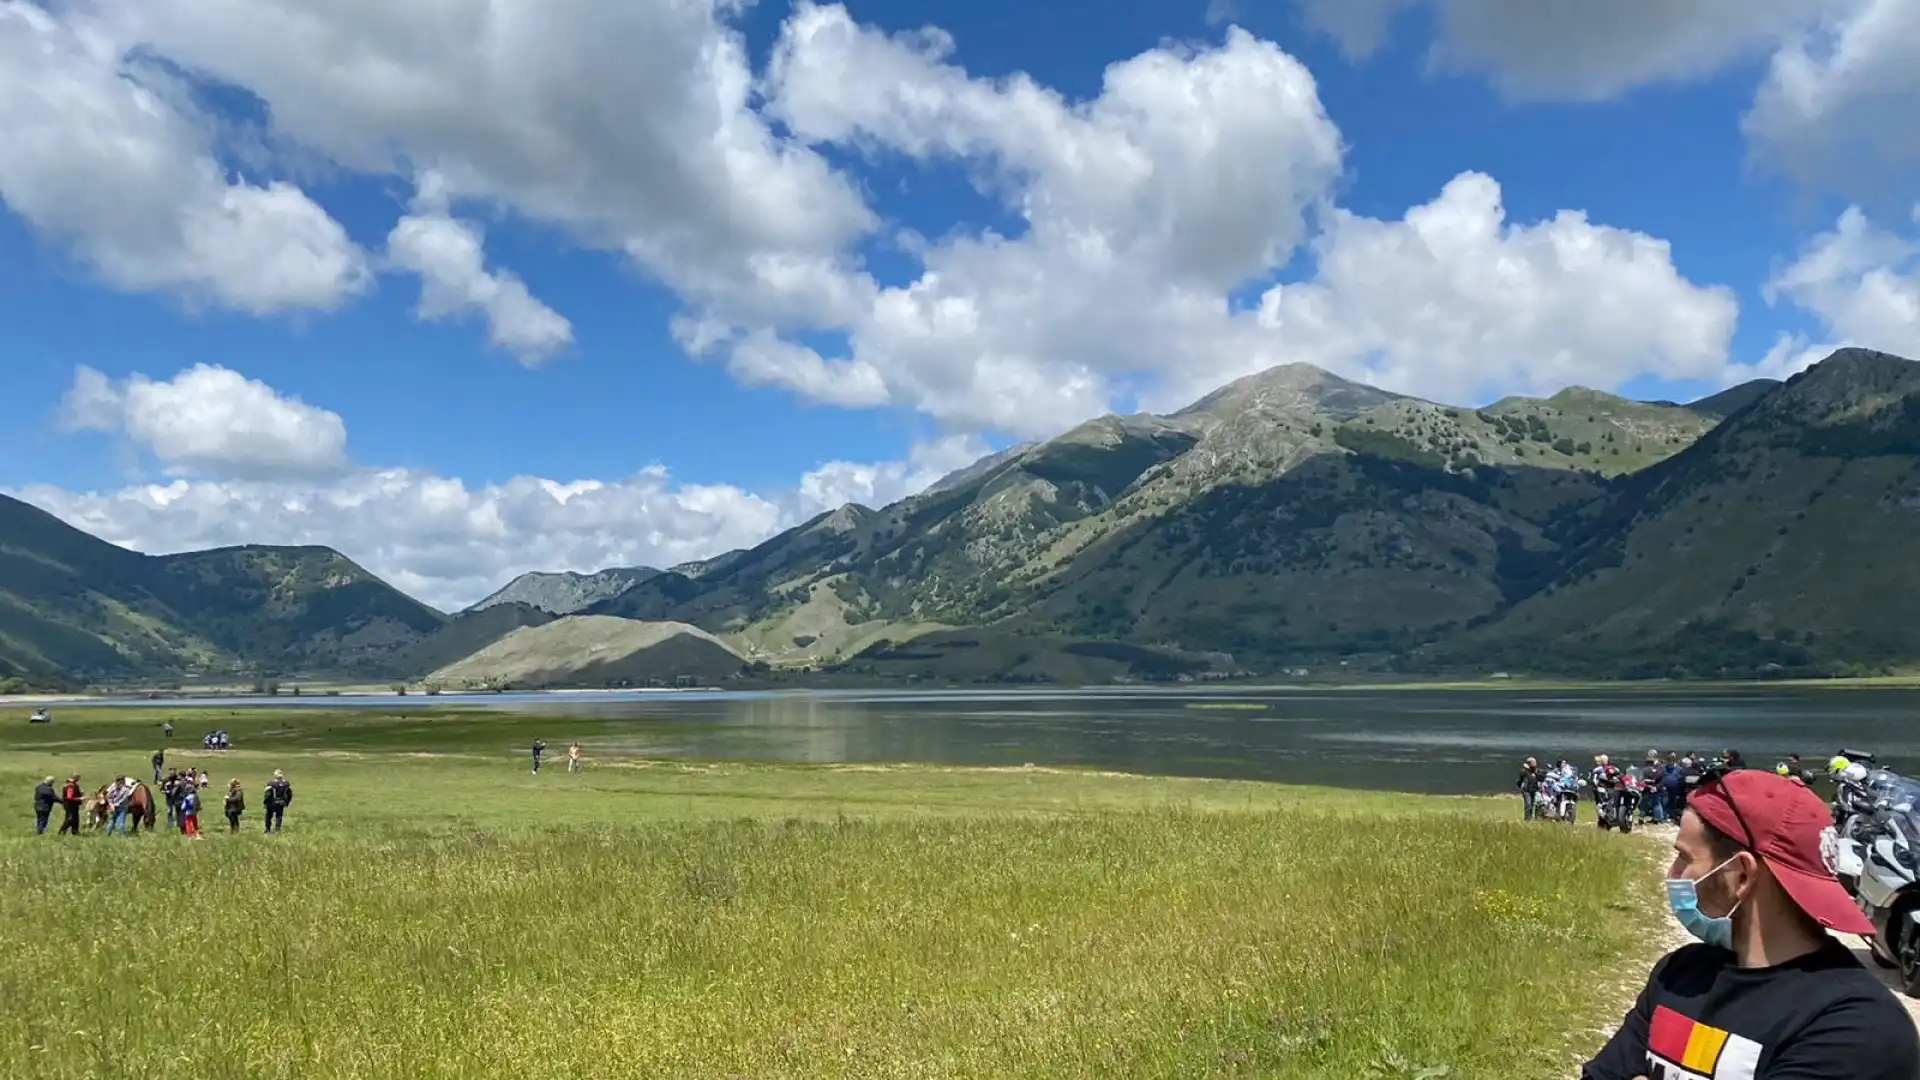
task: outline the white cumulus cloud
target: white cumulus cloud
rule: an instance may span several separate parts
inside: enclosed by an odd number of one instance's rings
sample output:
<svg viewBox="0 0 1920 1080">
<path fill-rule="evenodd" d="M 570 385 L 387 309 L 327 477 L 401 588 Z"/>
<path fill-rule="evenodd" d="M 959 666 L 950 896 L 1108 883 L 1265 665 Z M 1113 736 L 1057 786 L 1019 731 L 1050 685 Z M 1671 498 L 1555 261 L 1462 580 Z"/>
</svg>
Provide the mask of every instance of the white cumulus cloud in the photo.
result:
<svg viewBox="0 0 1920 1080">
<path fill-rule="evenodd" d="M 447 199 L 484 201 L 563 229 L 584 245 L 622 253 L 691 302 L 722 308 L 738 319 L 775 325 L 808 322 L 848 284 L 847 246 L 877 223 L 852 182 L 814 152 L 781 139 L 752 107 L 753 76 L 742 37 L 728 22 L 740 6 L 732 0 L 603 3 L 596 0 L 500 0 L 482 5 L 360 0 L 101 0 L 102 20 L 121 44 L 153 51 L 197 75 L 244 87 L 266 104 L 275 136 L 355 172 L 408 178 L 423 168 L 437 174 Z"/>
<path fill-rule="evenodd" d="M 1274 286 L 1262 296 L 1242 375 L 1285 359 L 1303 360 L 1395 390 L 1466 403 L 1510 392 L 1549 393 L 1575 383 L 1611 389 L 1647 371 L 1675 379 L 1716 376 L 1723 366 L 1739 309 L 1730 289 L 1695 285 L 1677 271 L 1666 242 L 1635 232 L 1593 223 L 1581 212 L 1567 210 L 1539 223 L 1509 222 L 1497 182 L 1483 174 L 1465 173 L 1450 181 L 1435 200 L 1411 209 L 1400 221 L 1380 221 L 1336 210 L 1314 245 L 1316 273 L 1307 283 Z M 1205 387 L 1207 379 L 1175 390 L 1174 401 Z"/>
<path fill-rule="evenodd" d="M 136 374 L 115 382 L 93 368 L 80 367 L 60 409 L 62 424 L 72 430 L 107 432 L 126 438 L 173 474 L 211 473 L 231 477 L 315 477 L 342 470 L 347 464 L 345 424 L 338 414 L 280 394 L 264 383 L 217 365 L 199 364 L 161 382 Z"/>
<path fill-rule="evenodd" d="M 332 546 L 405 591 L 445 610 L 462 609 L 527 570 L 587 570 L 630 565 L 667 566 L 755 544 L 822 511 L 853 501 L 878 507 L 915 493 L 989 452 L 974 436 L 951 435 L 915 444 L 905 460 L 873 462 L 829 461 L 807 472 L 787 488 L 756 494 L 728 484 L 677 484 L 663 465 L 649 465 L 621 478 L 558 480 L 525 476 L 483 486 L 420 469 L 353 466 L 345 459 L 346 427 L 340 416 L 307 405 L 227 369 L 200 365 L 161 383 L 139 375 L 116 381 L 83 367 L 62 404 L 60 417 L 69 429 L 116 432 L 135 442 L 179 475 L 169 481 L 96 491 L 71 491 L 40 484 L 8 491 L 104 539 L 153 554 L 248 543 Z"/>
<path fill-rule="evenodd" d="M 787 523 L 780 506 L 730 486 L 674 485 L 664 469 L 650 468 L 620 480 L 564 483 L 527 477 L 476 487 L 435 474 L 401 469 L 358 469 L 325 484 L 187 479 L 87 494 L 34 485 L 12 493 L 104 539 L 153 554 L 243 543 L 326 545 L 335 548 L 410 594 L 445 610 L 464 608 L 524 571 L 645 564 L 666 565 L 757 542 Z"/>
<path fill-rule="evenodd" d="M 1859 207 L 1849 207 L 1832 228 L 1808 241 L 1793 261 L 1775 270 L 1762 289 L 1769 304 L 1786 302 L 1814 316 L 1825 330 L 1825 340 L 1817 342 L 1802 335 L 1783 335 L 1759 366 L 1763 374 L 1779 379 L 1797 373 L 1844 345 L 1863 347 L 1920 358 L 1920 230 L 1905 236 L 1874 225 Z M 1920 228 L 1919 204 L 1913 210 L 1913 223 Z"/>
<path fill-rule="evenodd" d="M 420 318 L 431 321 L 474 313 L 485 319 L 490 344 L 514 354 L 526 366 L 537 367 L 573 340 L 571 322 L 535 298 L 521 279 L 507 270 L 486 270 L 483 234 L 478 225 L 451 217 L 437 178 L 424 180 L 413 210 L 397 222 L 388 238 L 388 261 L 420 276 L 422 290 L 418 311 Z"/>
<path fill-rule="evenodd" d="M 371 285 L 365 257 L 334 219 L 296 187 L 283 181 L 231 180 L 213 153 L 210 126 L 162 69 L 129 57 L 97 23 L 77 15 L 60 18 L 24 0 L 0 0 L 0 199 L 37 229 L 64 244 L 107 283 L 124 290 L 177 292 L 196 302 L 263 314 L 291 309 L 334 309 Z"/>
<path fill-rule="evenodd" d="M 906 459 L 866 464 L 841 460 L 827 462 L 803 475 L 798 486 L 799 511 L 806 517 L 853 502 L 877 509 L 925 490 L 944 477 L 977 461 L 991 453 L 991 448 L 975 434 L 957 434 L 915 444 Z"/>
<path fill-rule="evenodd" d="M 796 4 L 760 71 L 751 62 L 733 0 L 606 5 L 582 0 L 501 0 L 483 5 L 301 0 L 97 0 L 48 10 L 3 0 L 12 45 L 44 74 L 75 71 L 133 119 L 110 130 L 164 131 L 225 200 L 296 199 L 338 228 L 294 186 L 229 181 L 214 152 L 218 123 L 189 106 L 199 80 L 257 96 L 268 129 L 262 150 L 314 158 L 346 175 L 420 184 L 415 204 L 390 230 L 383 266 L 419 275 L 422 318 L 483 320 L 490 343 L 533 365 L 569 347 L 573 327 L 509 270 L 489 264 L 477 216 L 515 216 L 567 241 L 623 255 L 685 303 L 672 332 L 689 354 L 724 363 L 734 378 L 843 408 L 910 407 L 951 429 L 1040 438 L 1114 407 L 1179 405 L 1251 369 L 1302 360 L 1409 391 L 1460 401 L 1579 382 L 1610 389 L 1641 375 L 1688 379 L 1723 370 L 1736 308 L 1727 290 L 1685 278 L 1664 241 L 1567 209 L 1540 221 L 1508 221 L 1495 179 L 1463 172 L 1429 203 L 1378 221 L 1337 208 L 1346 147 L 1308 69 L 1274 43 L 1232 26 L 1204 44 L 1170 42 L 1109 65 L 1096 92 L 1077 99 L 1024 74 L 980 77 L 957 62 L 958 43 L 938 28 L 893 34 L 858 22 L 841 5 Z M 1486 71 L 1541 96 L 1602 97 L 1641 83 L 1692 77 L 1743 55 L 1762 55 L 1879 0 L 1703 0 L 1690 6 L 1623 0 L 1604 22 L 1569 0 L 1358 0 L 1337 8 L 1309 1 L 1308 12 L 1358 53 L 1382 38 L 1399 9 L 1430 2 L 1441 17 L 1435 62 Z M 887 228 L 828 154 L 963 173 L 1006 212 L 999 228 L 961 222 L 887 235 L 910 270 L 879 281 L 861 262 L 862 247 Z M 291 241 L 255 248 L 222 239 L 216 253 L 244 252 L 231 289 L 269 289 L 268 254 L 313 249 Z M 78 116 L 90 98 L 49 77 L 29 89 Z M 351 247 L 346 279 L 364 288 L 365 268 Z M 127 221 L 178 220 L 142 206 Z M 1304 250 L 1313 273 L 1296 282 L 1293 261 Z M 121 212 L 105 197 L 94 217 Z"/>
<path fill-rule="evenodd" d="M 881 289 L 847 327 L 852 359 L 878 372 L 892 399 L 962 426 L 985 425 L 1022 435 L 1045 434 L 1106 409 L 1131 376 L 1208 362 L 1216 341 L 1193 331 L 1224 319 L 1226 290 L 1285 262 L 1308 231 L 1307 211 L 1329 192 L 1341 169 L 1342 143 L 1304 66 L 1276 46 L 1235 29 L 1213 48 L 1162 47 L 1108 67 L 1098 97 L 1077 103 L 1021 74 L 998 80 L 975 78 L 949 59 L 955 43 L 938 29 L 893 35 L 856 23 L 842 6 L 802 4 L 785 25 L 768 70 L 769 110 L 808 141 L 863 147 L 928 163 L 961 162 L 1025 224 L 1021 236 L 963 231 L 938 242 L 907 238 L 923 269 L 911 283 Z"/>
</svg>

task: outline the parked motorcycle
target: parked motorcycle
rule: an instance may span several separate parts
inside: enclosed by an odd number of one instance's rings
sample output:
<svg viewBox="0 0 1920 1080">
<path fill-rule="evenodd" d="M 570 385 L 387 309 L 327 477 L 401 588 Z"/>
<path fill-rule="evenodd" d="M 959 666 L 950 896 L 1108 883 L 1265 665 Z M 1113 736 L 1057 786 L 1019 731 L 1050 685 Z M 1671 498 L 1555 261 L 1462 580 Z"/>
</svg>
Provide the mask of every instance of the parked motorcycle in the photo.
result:
<svg viewBox="0 0 1920 1080">
<path fill-rule="evenodd" d="M 1836 828 L 1835 874 L 1853 891 L 1860 906 L 1876 928 L 1869 950 L 1876 962 L 1899 971 L 1906 994 L 1920 998 L 1920 782 L 1883 770 L 1874 770 L 1875 802 L 1871 812 L 1855 815 Z"/>
<path fill-rule="evenodd" d="M 1631 832 L 1638 813 L 1641 792 L 1637 787 L 1624 781 L 1600 792 L 1596 808 L 1596 826 L 1604 831 L 1610 828 L 1617 828 L 1622 834 Z"/>
</svg>

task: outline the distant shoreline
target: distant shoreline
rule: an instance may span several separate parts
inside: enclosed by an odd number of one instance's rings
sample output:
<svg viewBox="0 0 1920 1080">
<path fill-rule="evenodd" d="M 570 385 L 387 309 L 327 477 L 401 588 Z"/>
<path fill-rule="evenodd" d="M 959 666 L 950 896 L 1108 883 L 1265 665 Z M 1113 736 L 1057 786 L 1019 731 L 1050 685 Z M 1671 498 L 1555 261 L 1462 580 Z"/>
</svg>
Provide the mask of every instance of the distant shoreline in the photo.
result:
<svg viewBox="0 0 1920 1080">
<path fill-rule="evenodd" d="M 474 698 L 545 696 L 570 696 L 707 693 L 725 691 L 722 687 L 568 688 L 496 692 L 481 690 L 434 693 L 412 692 L 402 695 L 387 691 L 360 689 L 270 695 L 246 691 L 208 691 L 204 692 L 142 691 L 99 693 L 0 695 L 0 707 L 83 703 L 89 705 L 159 706 L 202 703 L 259 702 L 331 702 L 379 699 L 398 702 L 435 701 L 444 698 L 459 700 Z"/>
<path fill-rule="evenodd" d="M 318 689 L 297 694 L 268 695 L 239 689 L 229 690 L 0 695 L 0 708 L 65 704 L 151 706 L 245 702 L 309 702 L 386 700 L 410 704 L 448 699 L 465 704 L 475 699 L 663 695 L 694 693 L 758 693 L 772 690 L 938 691 L 1175 692 L 1207 697 L 1254 693 L 1481 692 L 1595 692 L 1640 693 L 1665 691 L 1864 690 L 1920 690 L 1920 674 L 1841 679 L 1717 680 L 1677 680 L 1443 679 L 1429 681 L 1269 682 L 1251 680 L 1233 683 L 1020 684 L 920 681 L 904 681 L 726 686 L 528 689 L 497 692 L 484 690 L 394 693 L 390 690 L 366 688 Z"/>
</svg>

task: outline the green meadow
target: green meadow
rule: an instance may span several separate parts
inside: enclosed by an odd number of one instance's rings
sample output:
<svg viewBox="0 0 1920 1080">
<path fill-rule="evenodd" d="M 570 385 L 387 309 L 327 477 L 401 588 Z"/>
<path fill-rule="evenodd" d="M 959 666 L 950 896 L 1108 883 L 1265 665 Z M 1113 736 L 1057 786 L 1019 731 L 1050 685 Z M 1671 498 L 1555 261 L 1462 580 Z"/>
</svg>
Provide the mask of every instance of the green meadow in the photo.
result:
<svg viewBox="0 0 1920 1080">
<path fill-rule="evenodd" d="M 65 710 L 46 728 L 10 719 L 0 733 L 0 785 L 12 800 L 0 863 L 0 1075 L 10 1078 L 683 1077 L 1564 1077 L 1618 1015 L 1650 949 L 1654 872 L 1639 840 L 1516 822 L 1508 800 L 1430 798 L 1073 771 L 680 763 L 647 756 L 648 724 L 493 714 L 176 711 L 173 759 L 211 772 L 204 843 L 173 835 L 33 837 L 28 794 L 41 775 L 81 772 L 89 789 L 116 771 L 148 778 L 161 712 Z M 297 791 L 283 835 L 263 836 L 259 789 L 278 766 Z M 249 806 L 241 835 L 227 835 L 217 799 L 229 776 L 244 780 Z M 199 732 L 224 724 L 238 748 L 220 756 L 197 751 Z M 534 777 L 524 747 L 538 733 L 553 757 Z M 565 744 L 579 738 L 590 761 L 578 775 L 565 771 Z"/>
</svg>

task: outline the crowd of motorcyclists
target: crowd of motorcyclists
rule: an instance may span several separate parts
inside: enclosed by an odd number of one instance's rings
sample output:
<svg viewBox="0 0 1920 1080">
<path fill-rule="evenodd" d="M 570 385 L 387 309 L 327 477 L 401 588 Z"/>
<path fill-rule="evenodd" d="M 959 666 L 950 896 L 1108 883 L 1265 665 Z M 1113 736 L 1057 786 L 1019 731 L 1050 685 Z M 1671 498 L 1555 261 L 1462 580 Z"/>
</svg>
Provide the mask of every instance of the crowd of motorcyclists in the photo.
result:
<svg viewBox="0 0 1920 1080">
<path fill-rule="evenodd" d="M 1797 753 L 1773 764 L 1772 771 L 1817 789 L 1831 783 L 1830 828 L 1824 855 L 1834 875 L 1876 927 L 1871 952 L 1876 962 L 1899 971 L 1909 993 L 1920 997 L 1920 782 L 1881 766 L 1870 753 L 1847 749 L 1827 761 L 1824 769 L 1809 767 Z M 1590 802 L 1599 828 L 1627 831 L 1639 824 L 1677 823 L 1691 793 L 1710 777 L 1750 767 L 1739 752 L 1729 748 L 1716 755 L 1650 751 L 1638 765 L 1617 765 L 1605 754 L 1595 756 L 1591 767 L 1582 771 L 1563 759 L 1543 768 L 1534 757 L 1522 762 L 1516 784 L 1526 820 L 1575 822 L 1582 802 Z"/>
<path fill-rule="evenodd" d="M 1593 804 L 1596 826 L 1629 831 L 1636 824 L 1663 824 L 1676 819 L 1685 808 L 1687 793 L 1713 770 L 1748 768 L 1740 751 L 1729 748 L 1714 756 L 1705 753 L 1649 750 L 1640 765 L 1616 765 L 1606 753 L 1594 756 L 1592 766 L 1582 771 L 1563 758 L 1543 768 L 1535 757 L 1527 757 L 1520 768 L 1516 787 L 1521 797 L 1524 819 L 1576 823 L 1583 796 Z M 1794 753 L 1773 766 L 1778 774 L 1798 777 L 1810 784 L 1816 777 Z"/>
</svg>

